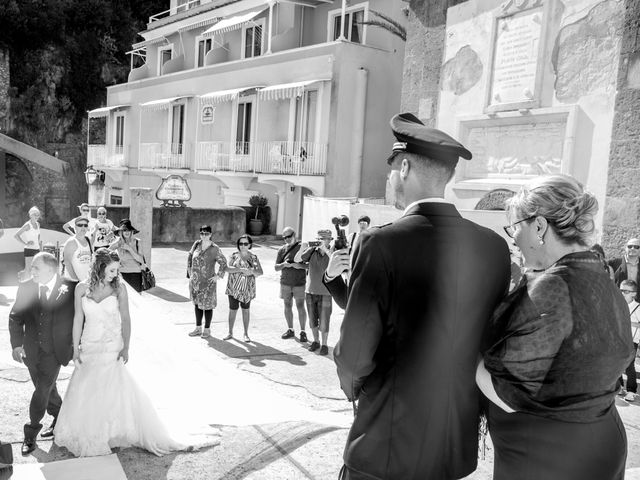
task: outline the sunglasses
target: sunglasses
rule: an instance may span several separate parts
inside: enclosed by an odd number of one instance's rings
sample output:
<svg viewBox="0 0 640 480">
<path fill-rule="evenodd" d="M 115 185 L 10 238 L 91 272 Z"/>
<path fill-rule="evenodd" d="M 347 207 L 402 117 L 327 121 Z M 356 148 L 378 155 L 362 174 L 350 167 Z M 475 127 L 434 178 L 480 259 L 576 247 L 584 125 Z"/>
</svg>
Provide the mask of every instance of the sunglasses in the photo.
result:
<svg viewBox="0 0 640 480">
<path fill-rule="evenodd" d="M 240 242 L 239 245 L 242 246 L 247 246 L 251 244 L 247 242 L 246 242 Z"/>
<path fill-rule="evenodd" d="M 504 226 L 503 228 L 505 232 L 510 238 L 514 238 L 515 232 L 515 227 L 516 225 L 529 220 L 536 218 L 535 214 L 534 216 L 529 217 L 518 221 L 511 224 L 507 226 Z"/>
<path fill-rule="evenodd" d="M 293 237 L 294 235 L 292 232 L 291 234 L 285 235 L 283 237 L 284 239 L 288 239 Z"/>
<path fill-rule="evenodd" d="M 640 245 L 627 245 L 627 248 L 632 249 L 640 249 Z"/>
<path fill-rule="evenodd" d="M 88 224 L 77 224 L 76 227 L 79 228 L 88 228 Z"/>
<path fill-rule="evenodd" d="M 106 213 L 99 213 L 96 215 L 102 216 L 106 216 Z"/>
<path fill-rule="evenodd" d="M 91 211 L 87 209 L 86 209 L 84 209 L 80 210 L 84 213 L 87 213 Z"/>
<path fill-rule="evenodd" d="M 636 291 L 624 289 L 619 290 L 623 293 L 630 293 L 635 294 L 638 292 Z"/>
<path fill-rule="evenodd" d="M 211 232 L 202 231 L 201 230 L 200 235 L 211 235 Z"/>
</svg>

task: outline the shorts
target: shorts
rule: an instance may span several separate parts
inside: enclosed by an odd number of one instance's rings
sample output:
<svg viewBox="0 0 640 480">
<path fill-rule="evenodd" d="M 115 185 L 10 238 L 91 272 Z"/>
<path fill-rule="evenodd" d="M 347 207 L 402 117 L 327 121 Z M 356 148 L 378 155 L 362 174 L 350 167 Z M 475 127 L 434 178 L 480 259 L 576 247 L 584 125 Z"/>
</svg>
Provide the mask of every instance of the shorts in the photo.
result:
<svg viewBox="0 0 640 480">
<path fill-rule="evenodd" d="M 290 286 L 281 284 L 280 293 L 280 298 L 286 300 L 293 298 L 297 300 L 305 300 L 305 285 L 297 286 Z"/>
<path fill-rule="evenodd" d="M 237 299 L 236 298 L 231 296 L 232 295 L 228 295 L 229 303 L 229 309 L 232 310 L 236 310 L 240 307 L 245 310 L 249 309 L 250 307 L 251 301 L 244 303 L 246 302 L 241 302 Z"/>
<path fill-rule="evenodd" d="M 24 258 L 34 257 L 36 254 L 40 252 L 40 250 L 38 249 L 24 248 Z"/>
<path fill-rule="evenodd" d="M 306 293 L 306 303 L 309 319 L 309 323 L 312 328 L 318 328 L 319 326 L 322 332 L 329 332 L 329 322 L 332 311 L 332 297 L 329 295 L 322 295 Z"/>
</svg>

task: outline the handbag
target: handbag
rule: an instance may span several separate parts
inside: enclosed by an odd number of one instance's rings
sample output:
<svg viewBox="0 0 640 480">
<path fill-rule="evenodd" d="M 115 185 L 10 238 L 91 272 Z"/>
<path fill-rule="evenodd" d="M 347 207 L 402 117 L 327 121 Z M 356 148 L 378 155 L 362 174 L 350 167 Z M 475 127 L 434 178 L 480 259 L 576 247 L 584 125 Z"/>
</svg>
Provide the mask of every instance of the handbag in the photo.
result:
<svg viewBox="0 0 640 480">
<path fill-rule="evenodd" d="M 5 443 L 0 441 L 0 469 L 11 466 L 13 463 L 13 458 L 12 447 L 10 443 Z"/>
<path fill-rule="evenodd" d="M 155 277 L 152 271 L 148 268 L 141 270 L 141 285 L 142 291 L 148 290 L 156 286 L 156 282 Z M 138 242 L 136 239 L 136 249 L 139 253 Z M 146 264 L 146 260 L 143 253 L 143 263 Z"/>
</svg>

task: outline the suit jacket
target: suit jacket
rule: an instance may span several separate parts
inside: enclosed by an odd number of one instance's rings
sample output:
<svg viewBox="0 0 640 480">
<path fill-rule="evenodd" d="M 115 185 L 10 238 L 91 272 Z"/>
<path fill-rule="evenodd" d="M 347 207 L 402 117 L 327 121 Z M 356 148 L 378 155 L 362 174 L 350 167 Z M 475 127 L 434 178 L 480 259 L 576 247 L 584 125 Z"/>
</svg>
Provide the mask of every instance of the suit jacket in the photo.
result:
<svg viewBox="0 0 640 480">
<path fill-rule="evenodd" d="M 628 273 L 626 260 L 623 256 L 622 258 L 615 258 L 607 262 L 609 266 L 613 269 L 614 273 L 614 282 L 618 287 L 622 281 L 628 279 Z M 635 281 L 640 287 L 640 265 L 639 265 L 637 274 L 635 279 L 630 279 Z M 640 293 L 638 293 L 635 298 L 636 302 L 640 300 Z"/>
<path fill-rule="evenodd" d="M 45 301 L 44 307 L 40 305 L 38 284 L 31 279 L 19 285 L 15 303 L 9 315 L 9 323 L 10 339 L 12 348 L 22 346 L 25 350 L 27 364 L 37 358 L 39 346 L 38 340 L 40 308 L 47 308 L 50 312 L 54 352 L 57 361 L 62 365 L 67 365 L 73 355 L 72 331 L 74 312 L 74 292 L 76 283 L 66 280 L 59 275 L 49 299 Z"/>
<path fill-rule="evenodd" d="M 358 411 L 348 437 L 344 458 L 351 479 L 420 480 L 461 478 L 475 470 L 477 463 L 479 392 L 475 383 L 475 372 L 483 332 L 495 307 L 509 289 L 510 257 L 506 242 L 496 233 L 462 218 L 453 205 L 441 203 L 422 203 L 414 207 L 394 223 L 369 230 L 362 234 L 355 248 L 348 290 L 341 278 L 325 283 L 337 303 L 346 307 L 340 338 L 334 351 L 341 387 L 349 399 L 359 399 Z"/>
</svg>

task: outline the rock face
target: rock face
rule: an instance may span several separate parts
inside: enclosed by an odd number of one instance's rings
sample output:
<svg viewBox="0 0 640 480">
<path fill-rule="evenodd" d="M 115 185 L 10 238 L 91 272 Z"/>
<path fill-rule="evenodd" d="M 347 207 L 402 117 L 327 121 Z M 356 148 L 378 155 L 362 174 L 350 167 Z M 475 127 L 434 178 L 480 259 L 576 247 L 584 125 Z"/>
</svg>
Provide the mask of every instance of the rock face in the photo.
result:
<svg viewBox="0 0 640 480">
<path fill-rule="evenodd" d="M 640 125 L 640 81 L 638 72 L 640 59 L 640 3 L 636 0 L 625 0 L 625 15 L 623 19 L 623 33 L 617 82 L 618 94 L 616 98 L 615 113 L 613 124 L 607 187 L 607 194 L 604 212 L 603 245 L 609 255 L 619 255 L 620 249 L 628 238 L 640 236 L 640 166 L 638 162 L 640 158 L 640 137 L 638 125 Z"/>
<path fill-rule="evenodd" d="M 468 45 L 464 45 L 456 54 L 456 55 L 444 64 L 442 72 L 442 90 L 453 91 L 455 95 L 460 95 L 466 92 L 479 82 L 482 77 L 483 69 L 483 65 L 478 54 Z"/>
<path fill-rule="evenodd" d="M 600 91 L 611 92 L 616 86 L 609 80 L 614 77 L 619 64 L 611 59 L 616 58 L 619 50 L 623 20 L 619 14 L 618 0 L 607 0 L 593 7 L 587 15 L 574 23 L 567 25 L 561 29 L 556 39 L 552 61 L 556 77 L 555 87 L 557 99 L 564 103 L 576 103 L 581 96 Z"/>
</svg>

